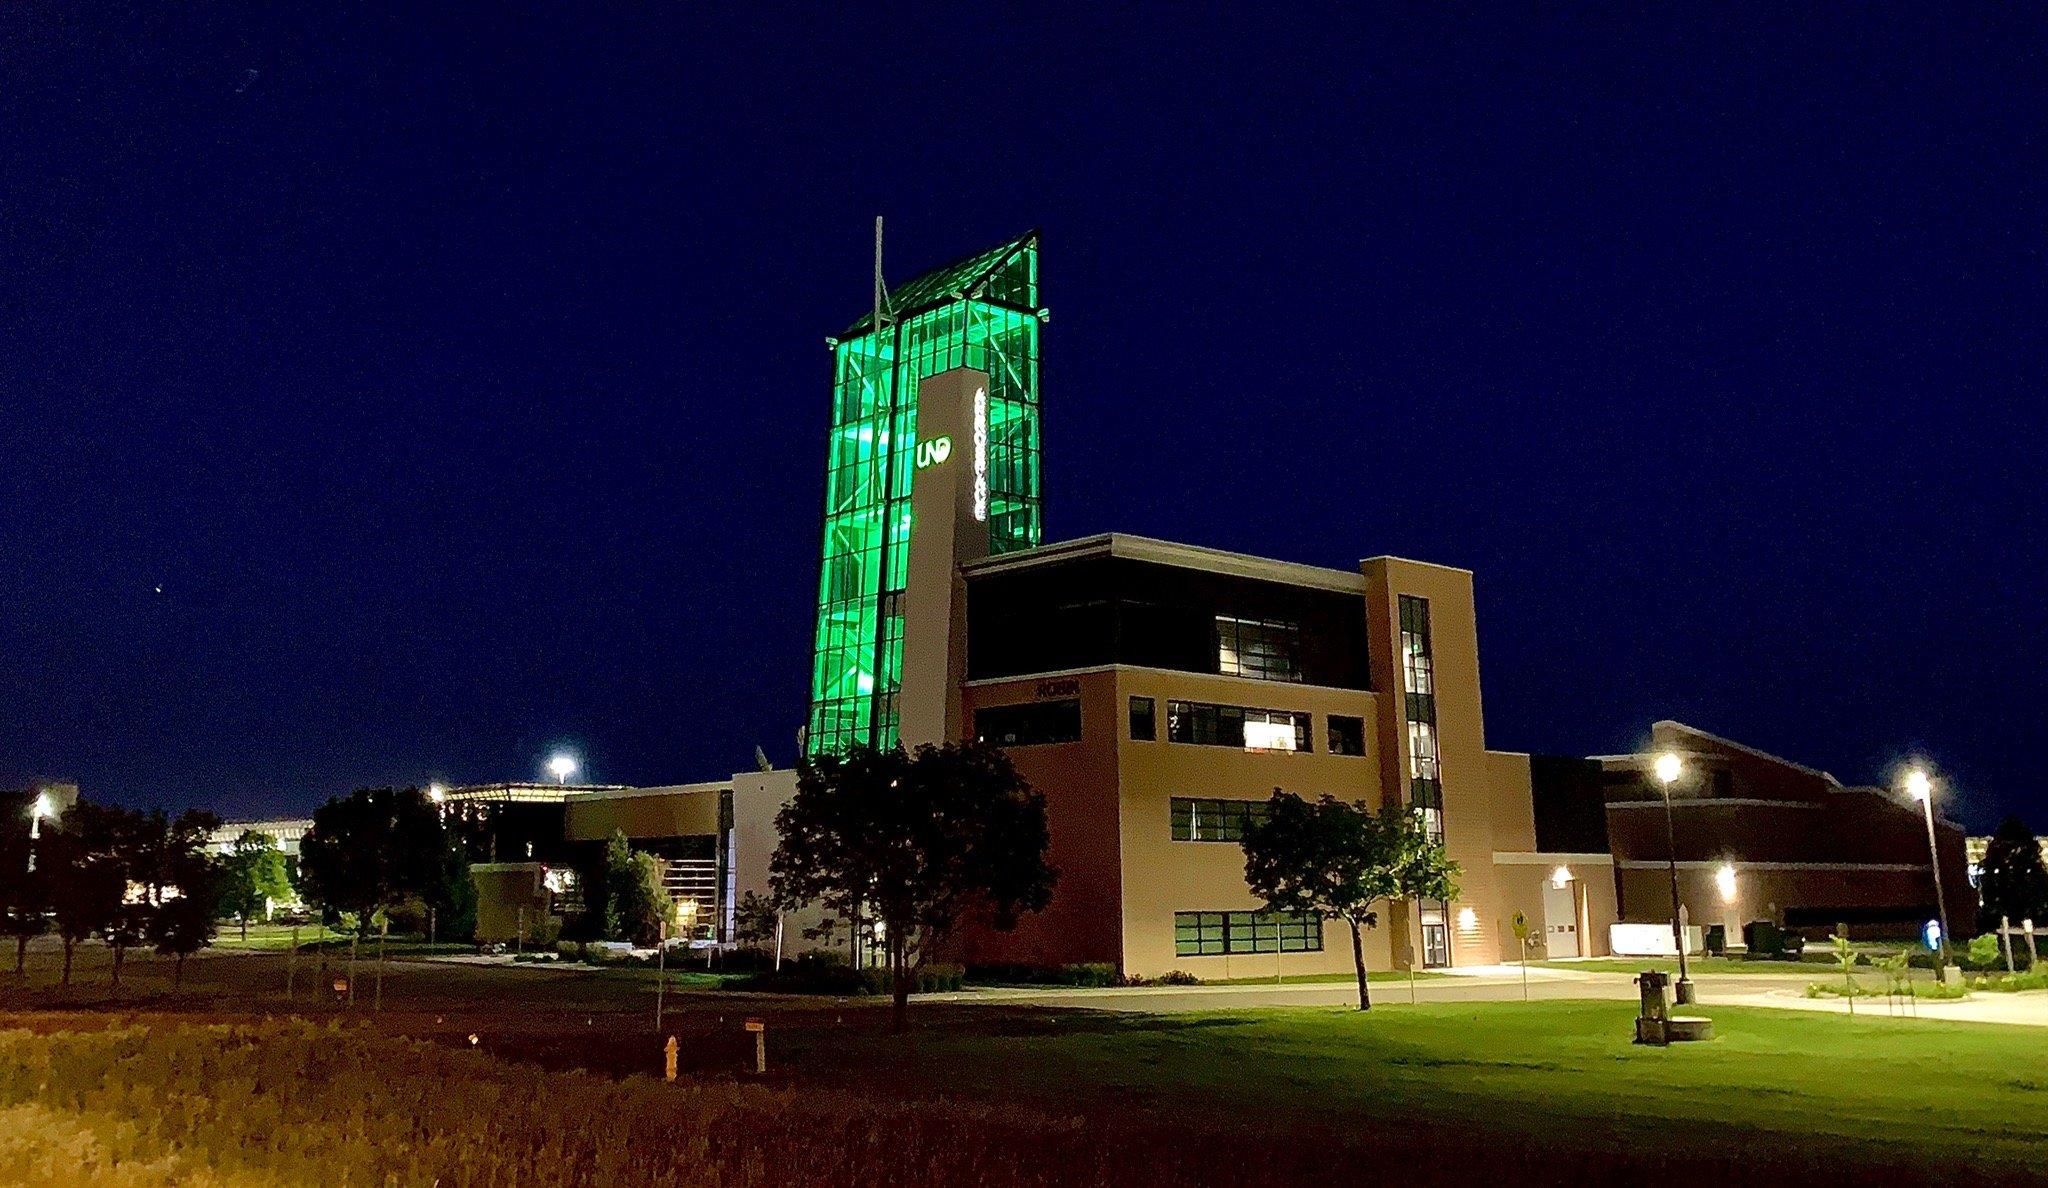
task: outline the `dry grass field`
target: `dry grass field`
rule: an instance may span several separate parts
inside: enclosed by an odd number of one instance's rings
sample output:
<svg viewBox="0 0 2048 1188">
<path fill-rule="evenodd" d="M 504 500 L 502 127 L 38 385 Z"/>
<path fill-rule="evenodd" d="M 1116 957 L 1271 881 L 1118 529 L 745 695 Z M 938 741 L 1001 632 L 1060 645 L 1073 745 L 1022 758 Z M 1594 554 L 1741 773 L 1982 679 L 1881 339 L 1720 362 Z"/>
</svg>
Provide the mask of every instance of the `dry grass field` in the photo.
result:
<svg viewBox="0 0 2048 1188">
<path fill-rule="evenodd" d="M 920 1006 L 911 1036 L 888 1036 L 883 1011 L 860 1001 L 675 992 L 658 1033 L 648 975 L 391 962 L 378 1012 L 366 967 L 352 1008 L 313 994 L 316 965 L 301 965 L 296 999 L 285 1000 L 282 957 L 216 953 L 190 964 L 183 987 L 143 960 L 111 994 L 101 955 L 87 952 L 69 993 L 51 986 L 55 966 L 39 952 L 28 979 L 0 978 L 0 1182 L 138 1184 L 1188 1184 L 1606 1182 L 1647 1175 L 1684 1181 L 1782 1183 L 1787 1177 L 1858 1174 L 1900 1183 L 1965 1175 L 1972 1183 L 2029 1182 L 2048 1164 L 2048 1142 L 2028 1120 L 2048 1102 L 2048 1041 L 2032 1030 L 1862 1021 L 1759 1010 L 1717 1012 L 1725 1039 L 1693 1051 L 1630 1048 L 1625 1004 L 1582 1002 L 1265 1011 L 1157 1017 L 1020 1009 Z M 754 1076 L 745 1018 L 767 1021 L 772 1067 Z M 661 1082 L 662 1038 L 679 1038 L 679 1083 Z"/>
</svg>

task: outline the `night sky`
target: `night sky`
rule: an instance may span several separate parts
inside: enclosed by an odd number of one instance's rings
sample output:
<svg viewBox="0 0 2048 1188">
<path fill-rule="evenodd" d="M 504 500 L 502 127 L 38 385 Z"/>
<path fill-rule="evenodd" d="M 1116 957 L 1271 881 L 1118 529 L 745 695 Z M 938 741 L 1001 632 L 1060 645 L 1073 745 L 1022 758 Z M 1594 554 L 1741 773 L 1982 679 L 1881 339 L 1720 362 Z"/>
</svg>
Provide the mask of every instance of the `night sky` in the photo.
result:
<svg viewBox="0 0 2048 1188">
<path fill-rule="evenodd" d="M 1039 226 L 1044 234 L 1047 539 L 1118 530 L 1344 568 L 1387 552 L 1476 570 L 1490 745 L 1565 754 L 1630 750 L 1668 716 L 1866 783 L 1920 753 L 1945 775 L 1952 814 L 1981 829 L 2015 809 L 2043 828 L 2043 652 L 2048 70 L 2039 13 L 1877 9 L 1581 18 L 1195 12 L 1148 20 L 1090 9 L 975 10 L 668 5 L 536 18 L 491 5 L 445 15 L 417 5 L 116 6 L 27 3 L 0 13 L 0 784 L 57 775 L 120 802 L 292 814 L 357 785 L 534 778 L 550 748 L 573 748 L 600 782 L 681 783 L 750 768 L 755 744 L 787 763 L 806 694 L 833 333 L 867 305 L 873 216 L 886 215 L 892 280 Z"/>
</svg>

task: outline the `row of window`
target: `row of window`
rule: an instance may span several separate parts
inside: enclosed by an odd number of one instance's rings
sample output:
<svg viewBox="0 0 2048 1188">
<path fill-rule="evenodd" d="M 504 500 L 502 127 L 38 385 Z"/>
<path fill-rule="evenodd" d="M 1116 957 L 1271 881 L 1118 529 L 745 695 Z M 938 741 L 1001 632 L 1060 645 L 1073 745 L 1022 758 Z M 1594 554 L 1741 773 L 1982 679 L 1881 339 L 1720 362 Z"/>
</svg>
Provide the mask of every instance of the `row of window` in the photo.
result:
<svg viewBox="0 0 2048 1188">
<path fill-rule="evenodd" d="M 1316 952 L 1323 950 L 1322 918 L 1308 913 L 1234 912 L 1175 912 L 1175 950 L 1177 956 L 1199 956 L 1243 953 Z"/>
<path fill-rule="evenodd" d="M 1313 750 L 1311 713 L 1171 700 L 1167 704 L 1167 741 L 1250 750 L 1308 752 Z M 1078 697 L 977 709 L 974 719 L 975 735 L 980 740 L 1007 747 L 1078 741 L 1081 737 L 1081 711 Z M 1365 722 L 1360 716 L 1327 715 L 1326 745 L 1331 755 L 1365 755 Z M 1129 736 L 1136 741 L 1158 740 L 1157 704 L 1152 697 L 1131 697 L 1129 704 Z"/>
<path fill-rule="evenodd" d="M 1175 797 L 1170 800 L 1171 834 L 1174 841 L 1223 842 L 1241 842 L 1252 827 L 1264 821 L 1268 813 L 1268 802 L 1263 800 L 1241 800 Z"/>
</svg>

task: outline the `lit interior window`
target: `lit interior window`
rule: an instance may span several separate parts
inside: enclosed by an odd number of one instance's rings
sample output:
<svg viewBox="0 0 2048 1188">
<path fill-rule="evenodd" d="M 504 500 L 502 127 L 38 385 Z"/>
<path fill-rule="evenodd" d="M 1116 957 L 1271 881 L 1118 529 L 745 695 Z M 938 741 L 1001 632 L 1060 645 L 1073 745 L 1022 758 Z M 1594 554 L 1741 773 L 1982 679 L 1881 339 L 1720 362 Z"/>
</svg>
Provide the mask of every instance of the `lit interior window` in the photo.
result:
<svg viewBox="0 0 2048 1188">
<path fill-rule="evenodd" d="M 1266 750 L 1291 751 L 1295 749 L 1296 733 L 1291 717 L 1285 717 L 1278 721 L 1257 719 L 1248 713 L 1244 726 L 1244 741 L 1246 750 Z"/>
</svg>

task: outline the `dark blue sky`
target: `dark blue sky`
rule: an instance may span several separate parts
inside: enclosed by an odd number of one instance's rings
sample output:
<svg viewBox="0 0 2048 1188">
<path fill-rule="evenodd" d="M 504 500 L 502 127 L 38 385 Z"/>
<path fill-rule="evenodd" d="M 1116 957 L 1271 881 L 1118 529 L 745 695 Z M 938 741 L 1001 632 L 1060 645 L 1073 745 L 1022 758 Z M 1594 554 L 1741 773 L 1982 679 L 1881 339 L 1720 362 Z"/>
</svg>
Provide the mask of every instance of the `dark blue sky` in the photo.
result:
<svg viewBox="0 0 2048 1188">
<path fill-rule="evenodd" d="M 1868 9 L 1840 22 L 1779 9 L 1550 20 L 1421 11 L 1401 16 L 1058 12 L 670 5 L 550 17 L 319 5 L 112 7 L 29 2 L 0 9 L 0 778 L 67 774 L 121 801 L 291 812 L 358 784 L 529 777 L 558 742 L 582 751 L 596 780 L 672 783 L 746 768 L 757 741 L 785 761 L 802 711 L 815 575 L 831 333 L 866 304 L 872 216 L 885 213 L 896 278 L 1037 225 L 1045 230 L 1045 449 L 1049 539 L 1115 529 L 1341 567 L 1387 551 L 1476 569 L 1491 745 L 1582 754 L 1630 748 L 1666 715 L 1865 781 L 1914 750 L 1938 762 L 1975 825 L 2015 807 L 2043 826 L 2044 341 L 2048 80 L 2038 13 Z"/>
</svg>

